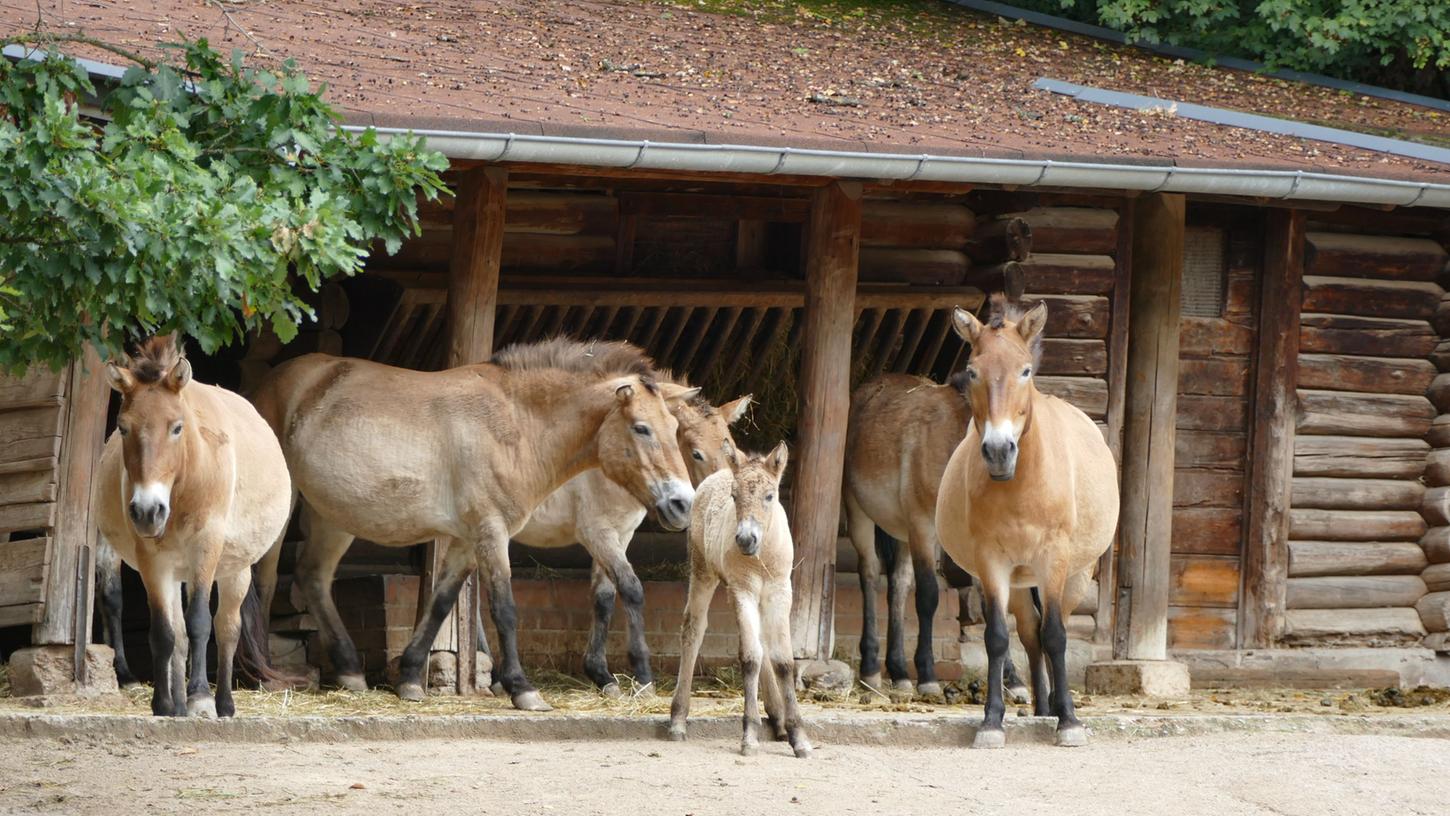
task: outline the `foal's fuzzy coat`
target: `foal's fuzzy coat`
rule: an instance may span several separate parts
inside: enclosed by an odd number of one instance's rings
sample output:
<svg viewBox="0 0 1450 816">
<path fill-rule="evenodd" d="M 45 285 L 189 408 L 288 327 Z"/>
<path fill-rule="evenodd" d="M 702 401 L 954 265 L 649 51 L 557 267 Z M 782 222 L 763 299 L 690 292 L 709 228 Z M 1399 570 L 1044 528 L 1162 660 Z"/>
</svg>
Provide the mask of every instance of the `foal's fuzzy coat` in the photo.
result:
<svg viewBox="0 0 1450 816">
<path fill-rule="evenodd" d="M 790 577 L 794 550 L 788 520 L 779 499 L 779 484 L 788 460 L 784 442 L 767 456 L 732 457 L 731 468 L 711 475 L 699 485 L 688 538 L 690 558 L 689 595 L 684 617 L 679 675 L 671 711 L 670 738 L 684 740 L 695 663 L 705 634 L 709 604 L 719 583 L 724 582 L 737 615 L 745 701 L 742 754 L 751 755 L 758 751 L 760 724 L 758 701 L 762 659 L 769 659 L 771 669 L 765 673 L 766 709 L 778 737 L 782 728 L 797 757 L 808 757 L 812 749 L 802 727 L 794 689 L 794 665 L 790 637 L 791 584 Z"/>
</svg>

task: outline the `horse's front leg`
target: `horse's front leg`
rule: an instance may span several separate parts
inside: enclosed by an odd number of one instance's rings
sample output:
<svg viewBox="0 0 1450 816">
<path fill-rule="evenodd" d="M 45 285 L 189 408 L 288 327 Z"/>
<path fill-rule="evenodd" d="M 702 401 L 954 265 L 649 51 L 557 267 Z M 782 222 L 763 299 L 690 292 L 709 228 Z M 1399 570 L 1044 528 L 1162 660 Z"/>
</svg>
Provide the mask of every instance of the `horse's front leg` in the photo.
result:
<svg viewBox="0 0 1450 816">
<path fill-rule="evenodd" d="M 207 663 L 207 647 L 212 635 L 213 621 L 210 601 L 216 570 L 225 542 L 220 534 L 202 536 L 193 543 L 195 559 L 188 582 L 188 603 L 185 610 L 185 623 L 188 640 L 189 662 L 186 692 L 186 707 L 188 715 L 212 718 L 217 716 L 216 703 L 208 682 Z"/>
<path fill-rule="evenodd" d="M 749 756 L 758 753 L 761 721 L 758 690 L 763 650 L 761 639 L 761 620 L 760 599 L 757 592 L 741 588 L 728 587 L 735 608 L 740 641 L 739 650 L 744 689 L 743 736 L 741 746 L 741 754 Z"/>
<path fill-rule="evenodd" d="M 978 728 L 973 744 L 973 748 L 999 748 L 1005 746 L 1005 736 L 1003 722 L 1005 711 L 1003 696 L 1003 666 L 1010 644 L 1006 621 L 1006 603 L 1008 596 L 1008 586 L 1004 576 L 983 575 L 982 584 L 982 604 L 985 623 L 985 644 L 988 657 L 988 689 L 983 722 Z"/>
<path fill-rule="evenodd" d="M 691 702 L 692 683 L 696 661 L 707 629 L 709 605 L 720 581 L 692 552 L 687 601 L 683 616 L 680 661 L 675 692 L 672 700 L 669 733 L 670 740 L 681 741 L 687 737 L 687 723 Z M 692 537 L 697 534 L 692 530 Z M 692 539 L 691 546 L 696 546 Z"/>
<path fill-rule="evenodd" d="M 812 754 L 812 746 L 804 731 L 793 681 L 794 664 L 790 633 L 791 587 L 788 578 L 766 583 L 762 593 L 762 625 L 765 655 L 769 663 L 766 673 L 772 678 L 779 700 L 776 715 L 778 724 L 782 727 L 796 757 L 805 758 Z"/>
<path fill-rule="evenodd" d="M 152 713 L 157 716 L 182 716 L 186 713 L 184 693 L 175 680 L 172 663 L 177 644 L 177 634 L 175 608 L 180 605 L 180 584 L 169 569 L 163 567 L 147 556 L 144 551 L 138 553 L 139 571 L 146 589 L 150 616 L 149 642 L 152 659 L 152 676 L 153 680 Z"/>
<path fill-rule="evenodd" d="M 428 659 L 442 624 L 456 605 L 462 587 L 473 568 L 473 553 L 467 545 L 456 539 L 450 539 L 446 546 L 442 573 L 436 581 L 426 607 L 426 614 L 419 622 L 411 639 L 400 657 L 398 682 L 396 692 L 401 699 L 420 702 L 426 696 Z"/>
<path fill-rule="evenodd" d="M 508 558 L 508 533 L 501 523 L 485 527 L 474 546 L 481 579 L 487 582 L 489 590 L 490 609 L 498 636 L 495 670 L 495 677 L 509 694 L 516 708 L 529 711 L 548 711 L 552 709 L 528 680 L 522 669 L 518 652 L 517 631 L 517 611 L 511 584 L 511 569 Z"/>
</svg>

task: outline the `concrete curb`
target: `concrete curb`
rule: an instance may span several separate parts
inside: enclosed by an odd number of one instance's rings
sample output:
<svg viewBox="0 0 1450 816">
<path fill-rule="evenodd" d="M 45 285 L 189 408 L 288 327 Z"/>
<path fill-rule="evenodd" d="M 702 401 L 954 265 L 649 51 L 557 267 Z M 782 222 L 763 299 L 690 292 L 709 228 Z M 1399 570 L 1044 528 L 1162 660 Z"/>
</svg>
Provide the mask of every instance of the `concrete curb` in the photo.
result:
<svg viewBox="0 0 1450 816">
<path fill-rule="evenodd" d="M 0 739 L 131 739 L 147 742 L 202 742 L 261 743 L 460 739 L 504 741 L 665 741 L 667 718 L 561 714 L 545 715 L 475 715 L 328 717 L 240 717 L 228 721 L 127 715 L 43 714 L 0 714 Z M 1450 715 L 1375 716 L 1238 714 L 1234 715 L 1104 715 L 1083 718 L 1095 741 L 1109 741 L 1232 733 L 1294 733 L 1310 735 L 1374 735 L 1450 739 Z M 808 734 L 818 744 L 964 748 L 971 744 L 980 715 L 895 715 L 818 713 L 807 718 Z M 1054 718 L 1009 717 L 1006 724 L 1009 744 L 1053 744 L 1055 731 Z M 741 729 L 739 717 L 714 716 L 691 719 L 690 737 L 699 740 L 737 740 Z"/>
</svg>

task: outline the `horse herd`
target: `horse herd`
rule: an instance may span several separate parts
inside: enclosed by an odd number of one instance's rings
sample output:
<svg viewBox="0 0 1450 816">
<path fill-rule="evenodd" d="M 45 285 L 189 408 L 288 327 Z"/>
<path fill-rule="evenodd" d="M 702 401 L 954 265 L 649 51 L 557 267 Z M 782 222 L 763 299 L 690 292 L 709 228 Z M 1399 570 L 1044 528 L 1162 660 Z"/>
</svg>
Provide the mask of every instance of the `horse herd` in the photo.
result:
<svg viewBox="0 0 1450 816">
<path fill-rule="evenodd" d="M 557 339 L 506 348 L 487 363 L 427 373 L 317 353 L 282 363 L 246 398 L 196 382 L 175 338 L 158 336 L 106 367 L 110 384 L 122 395 L 116 430 L 106 443 L 92 501 L 104 545 L 98 559 L 102 604 L 120 675 L 127 675 L 119 628 L 119 560 L 136 567 L 148 592 L 154 715 L 233 716 L 233 662 L 267 677 L 265 617 L 274 592 L 282 536 L 299 501 L 304 540 L 294 572 L 342 688 L 366 689 L 361 662 L 330 595 L 334 571 L 355 537 L 395 547 L 441 540 L 443 568 L 398 668 L 397 695 L 408 700 L 424 697 L 428 652 L 468 576 L 477 570 L 497 633 L 495 676 L 520 710 L 549 709 L 520 666 L 508 551 L 509 540 L 550 548 L 581 542 L 591 555 L 595 618 L 585 659 L 585 672 L 607 695 L 620 693 L 603 653 L 615 598 L 626 609 L 631 670 L 641 686 L 653 682 L 643 626 L 643 587 L 625 556 L 628 542 L 650 511 L 669 530 L 688 530 L 690 584 L 669 736 L 684 739 L 693 674 L 711 598 L 722 582 L 737 614 L 746 703 L 742 752 L 759 750 L 761 685 L 772 738 L 787 740 L 798 757 L 811 754 L 796 699 L 789 625 L 794 547 L 779 488 L 789 455 L 783 443 L 763 456 L 737 450 L 729 429 L 751 405 L 749 395 L 716 407 L 629 343 Z M 1081 411 L 1033 386 L 1047 306 L 1028 308 L 997 295 L 986 323 L 956 308 L 952 326 L 972 348 L 965 368 L 944 385 L 894 374 L 864 385 L 852 397 L 843 500 L 865 595 L 860 677 L 868 686 L 882 686 L 874 590 L 886 562 L 889 609 L 887 669 L 894 684 L 909 687 L 903 649 L 906 593 L 914 581 L 919 632 L 915 669 L 923 693 L 939 692 L 930 651 L 938 562 L 943 552 L 980 582 L 988 659 L 987 712 L 973 744 L 982 748 L 1003 745 L 1004 675 L 1016 686 L 1008 658 L 1008 609 L 1029 656 L 1034 713 L 1058 717 L 1058 743 L 1079 746 L 1087 740 L 1067 688 L 1065 616 L 1074 608 L 1115 529 L 1118 509 L 1114 459 L 1095 424 Z M 207 683 L 206 646 L 215 629 L 218 665 L 215 695 Z"/>
</svg>

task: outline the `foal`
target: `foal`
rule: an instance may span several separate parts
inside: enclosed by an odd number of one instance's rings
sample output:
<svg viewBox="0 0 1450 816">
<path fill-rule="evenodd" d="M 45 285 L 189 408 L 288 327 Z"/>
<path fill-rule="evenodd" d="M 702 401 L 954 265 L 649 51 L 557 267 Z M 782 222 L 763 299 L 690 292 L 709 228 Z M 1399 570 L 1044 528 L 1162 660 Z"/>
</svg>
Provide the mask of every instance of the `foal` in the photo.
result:
<svg viewBox="0 0 1450 816">
<path fill-rule="evenodd" d="M 150 338 L 135 358 L 107 364 L 107 379 L 123 397 L 116 430 L 103 449 L 92 497 L 92 510 L 105 543 L 141 573 L 151 611 L 150 637 L 153 671 L 152 712 L 157 715 L 233 716 L 235 709 L 232 694 L 233 661 L 241 634 L 241 608 L 251 581 L 251 567 L 283 535 L 290 511 L 291 487 L 288 470 L 276 436 L 248 402 L 228 390 L 192 382 L 190 367 L 173 336 Z M 209 602 L 214 583 L 220 592 L 215 620 L 218 664 L 215 698 L 207 685 L 206 654 L 213 623 Z M 181 588 L 184 581 L 191 594 L 183 618 Z M 189 644 L 177 642 L 178 634 L 187 636 Z"/>
<path fill-rule="evenodd" d="M 1076 406 L 1037 391 L 1033 378 L 1039 358 L 1047 305 L 1039 303 L 1028 312 L 994 295 L 988 326 L 960 308 L 953 311 L 954 328 L 973 348 L 966 368 L 974 424 L 947 464 L 936 506 L 937 526 L 945 551 L 981 582 L 988 657 L 988 693 L 984 720 L 976 735 L 974 747 L 992 748 L 1004 745 L 1003 661 L 1008 649 L 1006 616 L 1009 594 L 1029 654 L 1039 642 L 1051 672 L 1050 692 L 1038 658 L 1032 661 L 1034 696 L 1040 712 L 1058 716 L 1057 744 L 1064 746 L 1084 745 L 1088 736 L 1076 716 L 1067 680 L 1065 615 L 1075 607 L 1096 561 L 1111 543 L 1119 511 L 1116 462 L 1096 425 Z M 1031 631 L 1038 616 L 1023 587 L 1039 588 L 1044 613 L 1038 631 Z M 1047 711 L 1040 705 L 1046 691 Z"/>
<path fill-rule="evenodd" d="M 752 755 L 758 751 L 761 722 L 758 699 L 762 659 L 771 661 L 765 676 L 766 709 L 775 730 L 782 726 L 797 758 L 809 757 L 812 747 L 803 730 L 794 689 L 794 664 L 790 638 L 791 585 L 790 576 L 794 551 L 788 520 L 778 499 L 779 483 L 787 463 L 787 448 L 783 442 L 767 456 L 732 457 L 730 469 L 712 474 L 699 487 L 688 538 L 690 558 L 689 594 L 684 617 L 679 675 L 671 709 L 670 738 L 677 741 L 685 739 L 694 667 L 705 634 L 709 607 L 717 585 L 723 581 L 737 614 L 745 705 L 741 754 Z"/>
</svg>

